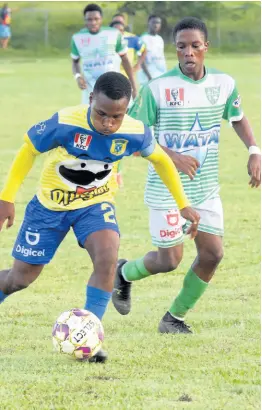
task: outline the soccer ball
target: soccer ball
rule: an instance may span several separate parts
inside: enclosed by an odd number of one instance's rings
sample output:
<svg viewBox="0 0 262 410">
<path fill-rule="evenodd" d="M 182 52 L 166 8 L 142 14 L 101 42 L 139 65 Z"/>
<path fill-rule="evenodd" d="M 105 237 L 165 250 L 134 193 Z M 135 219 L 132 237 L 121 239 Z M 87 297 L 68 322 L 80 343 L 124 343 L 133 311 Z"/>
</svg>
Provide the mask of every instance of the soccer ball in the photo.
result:
<svg viewBox="0 0 262 410">
<path fill-rule="evenodd" d="M 61 353 L 67 354 L 79 360 L 82 360 L 90 358 L 96 354 L 101 348 L 104 338 L 104 329 L 99 319 L 92 313 L 83 309 L 74 308 L 61 314 L 54 325 L 52 333 L 54 349 Z"/>
</svg>

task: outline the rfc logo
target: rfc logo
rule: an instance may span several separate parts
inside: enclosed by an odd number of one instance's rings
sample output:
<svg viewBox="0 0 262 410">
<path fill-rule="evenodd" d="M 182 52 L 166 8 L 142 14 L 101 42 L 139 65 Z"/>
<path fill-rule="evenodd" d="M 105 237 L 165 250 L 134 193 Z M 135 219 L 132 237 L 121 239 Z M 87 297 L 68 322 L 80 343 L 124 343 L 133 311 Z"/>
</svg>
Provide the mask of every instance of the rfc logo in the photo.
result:
<svg viewBox="0 0 262 410">
<path fill-rule="evenodd" d="M 126 150 L 127 144 L 128 144 L 128 140 L 122 139 L 116 139 L 112 141 L 112 145 L 111 146 L 110 151 L 113 155 L 118 156 L 122 155 Z"/>
<path fill-rule="evenodd" d="M 74 139 L 74 147 L 79 148 L 79 149 L 87 151 L 91 142 L 93 136 L 79 133 L 76 133 Z"/>
<path fill-rule="evenodd" d="M 166 103 L 168 107 L 175 107 L 184 106 L 184 89 L 182 88 L 174 88 L 172 89 L 165 89 L 165 93 Z"/>
</svg>

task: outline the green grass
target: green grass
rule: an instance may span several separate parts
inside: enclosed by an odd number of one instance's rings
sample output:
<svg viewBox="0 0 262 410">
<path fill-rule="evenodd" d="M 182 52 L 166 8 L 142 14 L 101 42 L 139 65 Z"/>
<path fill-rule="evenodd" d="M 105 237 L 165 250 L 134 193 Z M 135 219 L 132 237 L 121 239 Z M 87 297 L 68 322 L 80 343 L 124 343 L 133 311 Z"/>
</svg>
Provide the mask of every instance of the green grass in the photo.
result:
<svg viewBox="0 0 262 410">
<path fill-rule="evenodd" d="M 260 192 L 249 189 L 246 167 L 248 153 L 230 127 L 225 123 L 222 130 L 220 160 L 221 193 L 225 214 L 225 256 L 217 273 L 209 288 L 187 319 L 194 329 L 194 335 L 173 337 L 157 334 L 158 322 L 179 290 L 185 274 L 196 253 L 192 242 L 186 241 L 184 261 L 176 272 L 150 278 L 134 285 L 132 313 L 126 317 L 118 316 L 111 303 L 104 319 L 105 335 L 105 348 L 109 351 L 110 359 L 106 365 L 92 365 L 75 362 L 52 351 L 51 330 L 56 317 L 63 311 L 73 307 L 82 307 L 85 299 L 85 286 L 92 269 L 88 255 L 78 247 L 72 232 L 64 241 L 52 262 L 30 288 L 10 297 L 0 308 L 1 327 L 0 346 L 0 410 L 41 409 L 137 409 L 248 410 L 260 408 L 260 229 Z M 2 183 L 16 151 L 21 144 L 23 134 L 29 126 L 45 118 L 64 106 L 78 104 L 80 96 L 72 77 L 69 59 L 10 58 L 0 61 L 1 115 L 0 166 Z M 143 190 L 146 173 L 146 161 L 133 157 L 125 160 L 124 169 L 125 188 L 119 194 L 117 200 L 117 214 L 122 234 L 120 256 L 130 258 L 140 257 L 151 248 L 147 210 L 143 202 Z M 235 75 L 242 96 L 244 108 L 258 139 L 260 134 L 260 56 L 234 56 L 209 57 L 208 64 Z M 27 203 L 34 194 L 42 163 L 40 158 L 18 194 L 16 205 L 16 225 L 8 231 L 4 230 L 0 236 L 0 270 L 12 264 L 10 253 Z"/>
</svg>

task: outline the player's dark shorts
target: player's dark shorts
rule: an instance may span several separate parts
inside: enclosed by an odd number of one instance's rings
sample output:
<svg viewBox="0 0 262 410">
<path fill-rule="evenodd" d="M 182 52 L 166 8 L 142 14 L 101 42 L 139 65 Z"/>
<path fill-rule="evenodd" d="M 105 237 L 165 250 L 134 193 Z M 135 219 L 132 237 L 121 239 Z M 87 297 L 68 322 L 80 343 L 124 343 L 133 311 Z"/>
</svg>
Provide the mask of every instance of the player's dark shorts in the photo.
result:
<svg viewBox="0 0 262 410">
<path fill-rule="evenodd" d="M 116 231 L 119 235 L 119 230 L 115 215 L 115 209 L 113 205 L 107 202 L 95 204 L 81 209 L 66 211 L 53 211 L 46 208 L 41 204 L 35 196 L 27 206 L 23 222 L 13 249 L 12 255 L 14 258 L 30 264 L 46 264 L 50 262 L 60 244 L 72 226 L 73 230 L 80 246 L 83 247 L 88 236 L 93 233 L 102 230 L 108 229 Z"/>
</svg>

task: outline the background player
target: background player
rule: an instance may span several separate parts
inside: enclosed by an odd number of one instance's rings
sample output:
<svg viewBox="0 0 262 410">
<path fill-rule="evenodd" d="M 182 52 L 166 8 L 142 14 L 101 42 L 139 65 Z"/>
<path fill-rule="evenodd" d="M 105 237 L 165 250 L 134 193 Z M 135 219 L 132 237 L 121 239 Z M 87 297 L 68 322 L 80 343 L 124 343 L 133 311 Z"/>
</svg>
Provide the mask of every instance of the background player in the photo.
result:
<svg viewBox="0 0 262 410">
<path fill-rule="evenodd" d="M 136 94 L 136 85 L 134 79 L 132 68 L 127 56 L 127 47 L 122 36 L 118 30 L 108 27 L 102 27 L 102 10 L 97 4 L 89 4 L 83 11 L 86 27 L 72 36 L 71 45 L 72 69 L 76 80 L 79 87 L 82 91 L 82 104 L 89 104 L 89 96 L 93 89 L 95 82 L 101 74 L 110 71 L 120 72 L 120 62 L 122 62 L 123 67 L 131 83 L 133 96 L 134 98 Z M 80 67 L 80 60 L 82 60 L 82 75 Z"/>
<path fill-rule="evenodd" d="M 7 227 L 12 226 L 15 214 L 14 203 L 16 194 L 25 177 L 32 167 L 36 156 L 45 152 L 50 151 L 43 168 L 39 191 L 27 206 L 23 222 L 13 249 L 14 262 L 12 268 L 0 272 L 0 303 L 8 296 L 27 287 L 39 276 L 45 265 L 50 262 L 63 239 L 72 226 L 79 245 L 88 251 L 93 264 L 94 271 L 89 280 L 86 290 L 86 299 L 85 308 L 102 319 L 111 296 L 115 273 L 119 243 L 119 231 L 115 215 L 114 202 L 114 182 L 112 178 L 112 170 L 114 162 L 137 151 L 141 151 L 141 155 L 152 162 L 176 199 L 183 216 L 193 222 L 189 230 L 193 238 L 196 233 L 199 217 L 197 213 L 189 207 L 189 203 L 183 191 L 178 172 L 170 159 L 155 141 L 149 128 L 142 123 L 126 115 L 126 111 L 131 95 L 131 84 L 121 73 L 109 72 L 99 77 L 90 98 L 90 107 L 83 105 L 63 109 L 48 120 L 39 123 L 32 127 L 24 137 L 25 142 L 15 159 L 10 171 L 6 184 L 0 195 L 0 230 L 7 219 Z M 106 361 L 106 352 L 100 351 L 93 360 Z"/>
<path fill-rule="evenodd" d="M 140 38 L 145 45 L 147 51 L 146 58 L 145 62 L 146 66 L 142 65 L 142 69 L 138 73 L 138 79 L 140 86 L 144 85 L 150 80 L 161 75 L 166 72 L 166 64 L 164 52 L 164 42 L 162 38 L 158 33 L 160 32 L 162 23 L 161 18 L 155 15 L 151 15 L 148 19 L 148 32 L 142 34 Z"/>
<path fill-rule="evenodd" d="M 259 187 L 261 180 L 261 156 L 247 118 L 243 114 L 240 97 L 233 78 L 217 70 L 207 68 L 204 64 L 204 58 L 208 48 L 208 35 L 206 25 L 199 19 L 189 17 L 182 20 L 175 26 L 174 37 L 179 65 L 164 75 L 152 81 L 142 89 L 129 114 L 150 126 L 155 125 L 155 137 L 163 148 L 167 151 L 181 173 L 181 178 L 185 191 L 201 218 L 195 243 L 197 252 L 197 256 L 185 277 L 182 289 L 159 324 L 159 331 L 163 333 L 192 333 L 184 322 L 184 318 L 189 309 L 193 308 L 206 289 L 223 256 L 222 238 L 224 233 L 222 205 L 219 194 L 218 165 L 218 146 L 222 118 L 230 122 L 234 129 L 249 151 L 248 170 L 251 187 Z M 158 251 L 149 252 L 143 258 L 125 263 L 125 260 L 120 260 L 113 299 L 116 308 L 122 315 L 130 312 L 130 296 L 131 282 L 162 272 L 168 272 L 177 268 L 183 256 L 183 240 L 182 221 L 175 203 L 152 168 L 150 166 L 145 196 L 150 212 L 150 231 L 153 244 L 158 247 Z"/>
</svg>

